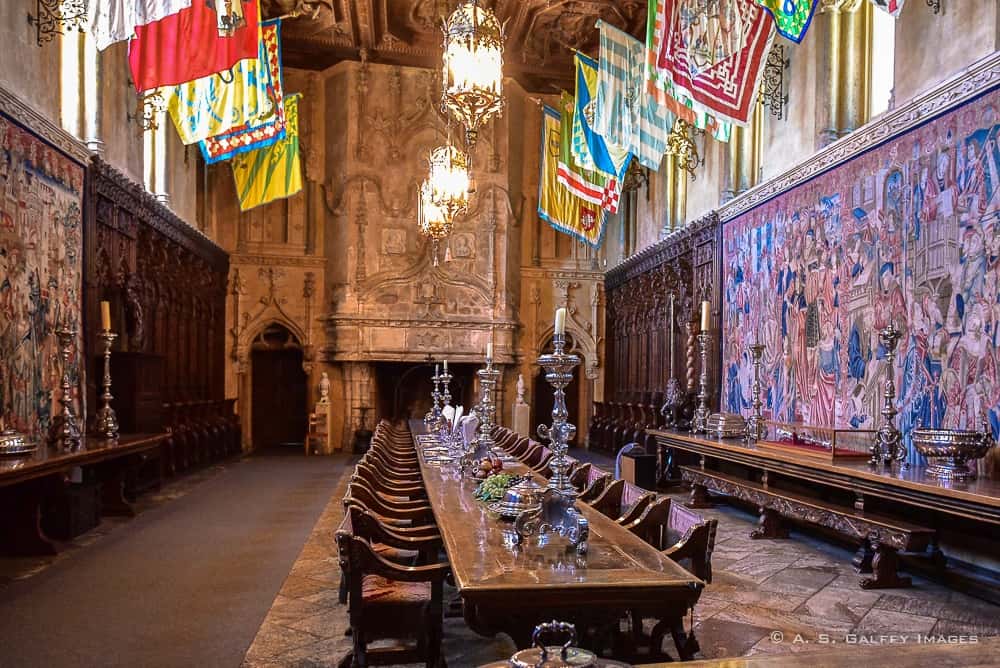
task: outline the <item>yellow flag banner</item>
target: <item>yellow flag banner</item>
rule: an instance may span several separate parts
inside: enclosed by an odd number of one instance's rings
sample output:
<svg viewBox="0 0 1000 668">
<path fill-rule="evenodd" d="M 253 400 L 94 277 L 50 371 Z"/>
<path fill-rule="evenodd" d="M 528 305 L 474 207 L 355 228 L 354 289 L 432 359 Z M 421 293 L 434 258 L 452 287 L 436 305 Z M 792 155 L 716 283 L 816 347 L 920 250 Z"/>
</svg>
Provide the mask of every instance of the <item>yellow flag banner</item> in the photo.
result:
<svg viewBox="0 0 1000 668">
<path fill-rule="evenodd" d="M 259 125 L 275 117 L 276 111 L 272 80 L 272 71 L 269 60 L 269 49 L 277 48 L 279 37 L 279 21 L 273 20 L 260 24 L 258 51 L 258 58 L 240 60 L 231 69 L 177 85 L 160 89 L 166 98 L 166 106 L 183 144 L 192 144 L 245 125 Z"/>
<path fill-rule="evenodd" d="M 298 105 L 301 95 L 285 96 L 286 137 L 270 146 L 238 155 L 231 160 L 236 187 L 242 211 L 282 198 L 286 198 L 300 191 L 302 187 L 298 124 Z"/>
<path fill-rule="evenodd" d="M 599 204 L 588 203 L 571 192 L 558 181 L 558 173 L 561 143 L 561 120 L 559 111 L 546 106 L 544 110 L 542 127 L 538 211 L 539 216 L 553 227 L 574 237 L 594 247 L 599 247 L 603 241 L 606 224 L 606 213 Z"/>
</svg>

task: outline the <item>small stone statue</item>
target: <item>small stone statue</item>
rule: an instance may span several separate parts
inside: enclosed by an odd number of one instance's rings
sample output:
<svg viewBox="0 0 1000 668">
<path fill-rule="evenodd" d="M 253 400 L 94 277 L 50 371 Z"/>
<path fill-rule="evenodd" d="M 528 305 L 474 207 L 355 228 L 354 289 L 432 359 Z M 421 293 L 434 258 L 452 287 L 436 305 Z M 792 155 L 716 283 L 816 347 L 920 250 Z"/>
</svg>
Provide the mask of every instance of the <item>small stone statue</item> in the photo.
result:
<svg viewBox="0 0 1000 668">
<path fill-rule="evenodd" d="M 526 403 L 524 396 L 526 389 L 525 382 L 524 384 L 523 374 L 519 374 L 517 383 L 516 388 L 517 394 L 516 403 L 519 405 L 525 405 Z"/>
<path fill-rule="evenodd" d="M 330 379 L 329 381 L 328 373 L 324 371 L 321 375 L 321 379 L 319 383 L 319 388 L 320 394 L 319 403 L 324 404 L 329 403 Z"/>
</svg>

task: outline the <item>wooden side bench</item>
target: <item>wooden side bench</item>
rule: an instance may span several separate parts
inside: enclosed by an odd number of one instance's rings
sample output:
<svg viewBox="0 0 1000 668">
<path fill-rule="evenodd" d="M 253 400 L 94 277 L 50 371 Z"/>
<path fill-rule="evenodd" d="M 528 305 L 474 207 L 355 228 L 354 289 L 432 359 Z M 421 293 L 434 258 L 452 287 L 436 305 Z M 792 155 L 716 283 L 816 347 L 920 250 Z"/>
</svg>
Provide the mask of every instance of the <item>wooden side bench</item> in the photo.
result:
<svg viewBox="0 0 1000 668">
<path fill-rule="evenodd" d="M 910 577 L 898 575 L 898 551 L 924 551 L 932 541 L 934 530 L 897 519 L 873 514 L 792 492 L 771 488 L 759 483 L 713 471 L 708 471 L 688 466 L 681 466 L 682 479 L 692 486 L 691 507 L 704 507 L 710 491 L 752 503 L 758 508 L 760 515 L 758 527 L 750 533 L 751 538 L 785 538 L 788 534 L 782 517 L 828 528 L 860 542 L 861 546 L 853 562 L 859 573 L 872 573 L 872 577 L 861 579 L 860 586 L 865 589 L 904 587 L 911 586 Z"/>
</svg>

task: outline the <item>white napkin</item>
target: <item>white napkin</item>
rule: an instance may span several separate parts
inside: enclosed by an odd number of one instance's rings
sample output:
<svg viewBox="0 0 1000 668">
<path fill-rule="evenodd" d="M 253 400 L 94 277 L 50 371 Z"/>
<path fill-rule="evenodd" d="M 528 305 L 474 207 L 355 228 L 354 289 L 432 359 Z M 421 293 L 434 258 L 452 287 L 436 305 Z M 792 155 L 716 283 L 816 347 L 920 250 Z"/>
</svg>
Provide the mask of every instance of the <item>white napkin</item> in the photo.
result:
<svg viewBox="0 0 1000 668">
<path fill-rule="evenodd" d="M 461 426 L 461 432 L 465 445 L 468 446 L 475 439 L 477 427 L 478 427 L 479 423 L 478 417 L 473 414 L 463 418 Z"/>
<path fill-rule="evenodd" d="M 452 405 L 447 405 L 443 408 L 442 412 L 444 416 L 448 421 L 449 425 L 453 422 L 455 414 L 455 409 Z"/>
<path fill-rule="evenodd" d="M 453 432 L 461 423 L 462 415 L 463 417 L 464 407 L 461 405 L 459 405 L 455 414 L 452 424 L 452 428 Z"/>
</svg>

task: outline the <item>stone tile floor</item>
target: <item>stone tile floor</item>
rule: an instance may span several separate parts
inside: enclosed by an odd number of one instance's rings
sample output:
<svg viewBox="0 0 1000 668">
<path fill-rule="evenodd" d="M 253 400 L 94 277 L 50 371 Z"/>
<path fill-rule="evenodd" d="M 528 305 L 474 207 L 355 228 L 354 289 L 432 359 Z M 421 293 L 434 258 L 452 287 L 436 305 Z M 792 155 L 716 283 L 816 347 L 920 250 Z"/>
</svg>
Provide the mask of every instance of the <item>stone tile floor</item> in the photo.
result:
<svg viewBox="0 0 1000 668">
<path fill-rule="evenodd" d="M 757 518 L 725 505 L 702 512 L 720 521 L 713 563 L 715 579 L 702 596 L 692 618 L 704 659 L 768 653 L 773 654 L 829 649 L 829 643 L 879 642 L 879 635 L 954 634 L 1000 635 L 1000 608 L 915 576 L 914 588 L 868 591 L 859 589 L 850 551 L 798 533 L 786 540 L 754 541 L 747 537 Z M 321 516 L 244 659 L 244 668 L 335 666 L 350 649 L 346 608 L 336 602 L 340 574 L 333 537 L 342 516 L 341 500 L 348 473 Z M 466 668 L 509 657 L 515 649 L 507 636 L 485 639 L 468 629 L 460 617 L 445 619 L 444 652 L 451 668 Z"/>
</svg>

